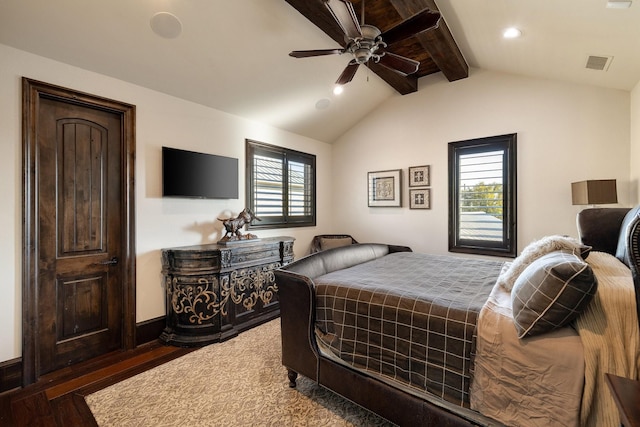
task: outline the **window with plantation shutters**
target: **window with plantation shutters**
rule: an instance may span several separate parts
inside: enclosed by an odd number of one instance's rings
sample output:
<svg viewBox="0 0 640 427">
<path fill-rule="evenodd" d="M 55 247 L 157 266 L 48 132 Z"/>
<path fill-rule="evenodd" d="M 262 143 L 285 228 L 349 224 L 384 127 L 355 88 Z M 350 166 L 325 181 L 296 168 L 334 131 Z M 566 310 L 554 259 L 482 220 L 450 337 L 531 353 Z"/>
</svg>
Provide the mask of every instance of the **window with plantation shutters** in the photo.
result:
<svg viewBox="0 0 640 427">
<path fill-rule="evenodd" d="M 247 177 L 247 205 L 262 221 L 254 221 L 251 228 L 270 228 L 304 226 L 315 226 L 315 156 L 308 154 L 246 139 Z"/>
<path fill-rule="evenodd" d="M 504 256 L 515 256 L 517 247 L 516 236 L 516 133 L 499 136 L 449 143 L 449 251 Z"/>
</svg>

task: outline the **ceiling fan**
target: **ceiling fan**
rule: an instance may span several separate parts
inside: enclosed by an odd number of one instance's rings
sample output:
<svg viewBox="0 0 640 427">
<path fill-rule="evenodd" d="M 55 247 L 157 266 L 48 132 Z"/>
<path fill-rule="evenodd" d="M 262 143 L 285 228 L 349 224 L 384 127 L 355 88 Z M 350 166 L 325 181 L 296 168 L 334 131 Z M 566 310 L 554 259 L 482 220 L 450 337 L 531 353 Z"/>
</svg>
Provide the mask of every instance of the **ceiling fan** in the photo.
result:
<svg viewBox="0 0 640 427">
<path fill-rule="evenodd" d="M 353 58 L 341 74 L 336 82 L 337 85 L 345 85 L 352 80 L 359 66 L 371 60 L 405 76 L 416 72 L 420 64 L 418 61 L 394 54 L 386 50 L 387 46 L 413 36 L 419 33 L 438 26 L 440 16 L 439 12 L 426 9 L 420 12 L 382 33 L 377 27 L 364 24 L 364 0 L 362 2 L 362 24 L 359 23 L 352 3 L 347 0 L 322 0 L 344 33 L 345 47 L 341 49 L 326 49 L 293 51 L 288 54 L 296 58 L 303 58 L 317 56 L 348 53 L 352 54 Z"/>
</svg>

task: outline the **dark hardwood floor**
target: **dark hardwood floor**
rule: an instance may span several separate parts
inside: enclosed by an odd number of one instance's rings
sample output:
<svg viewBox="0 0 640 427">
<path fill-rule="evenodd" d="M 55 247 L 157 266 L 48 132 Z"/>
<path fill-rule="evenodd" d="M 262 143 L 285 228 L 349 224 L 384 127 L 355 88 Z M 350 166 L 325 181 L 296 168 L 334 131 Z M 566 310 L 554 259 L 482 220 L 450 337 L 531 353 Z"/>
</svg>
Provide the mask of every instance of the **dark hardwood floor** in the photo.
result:
<svg viewBox="0 0 640 427">
<path fill-rule="evenodd" d="M 97 425 L 85 401 L 84 396 L 174 359 L 195 350 L 195 348 L 182 348 L 164 345 L 159 341 L 154 341 L 127 352 L 116 352 L 42 376 L 38 382 L 22 389 L 15 390 L 0 394 L 0 426 L 6 427 L 91 426 Z"/>
</svg>

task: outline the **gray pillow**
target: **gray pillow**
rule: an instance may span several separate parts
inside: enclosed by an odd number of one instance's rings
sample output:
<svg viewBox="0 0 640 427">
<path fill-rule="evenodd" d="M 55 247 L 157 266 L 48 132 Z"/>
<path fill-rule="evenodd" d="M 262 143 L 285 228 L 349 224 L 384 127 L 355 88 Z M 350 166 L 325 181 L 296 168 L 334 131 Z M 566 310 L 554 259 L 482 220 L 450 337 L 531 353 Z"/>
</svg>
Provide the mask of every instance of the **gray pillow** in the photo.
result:
<svg viewBox="0 0 640 427">
<path fill-rule="evenodd" d="M 592 299 L 597 289 L 597 280 L 590 266 L 577 255 L 568 251 L 556 251 L 545 255 L 532 262 L 520 275 L 516 280 L 511 293 L 513 316 L 518 338 L 538 335 L 566 325 L 585 309 Z"/>
</svg>

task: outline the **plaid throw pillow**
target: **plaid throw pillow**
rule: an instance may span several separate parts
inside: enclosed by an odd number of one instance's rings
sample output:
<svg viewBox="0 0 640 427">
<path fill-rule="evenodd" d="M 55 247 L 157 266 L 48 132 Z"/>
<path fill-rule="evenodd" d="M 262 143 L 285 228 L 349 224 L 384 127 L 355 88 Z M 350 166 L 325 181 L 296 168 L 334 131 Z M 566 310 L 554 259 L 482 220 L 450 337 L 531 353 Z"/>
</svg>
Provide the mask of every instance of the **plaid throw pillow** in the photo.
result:
<svg viewBox="0 0 640 427">
<path fill-rule="evenodd" d="M 590 266 L 578 256 L 568 251 L 556 251 L 541 257 L 528 266 L 515 281 L 511 295 L 513 316 L 518 338 L 537 335 L 566 325 L 585 309 L 594 296 L 597 289 L 597 280 Z"/>
</svg>

